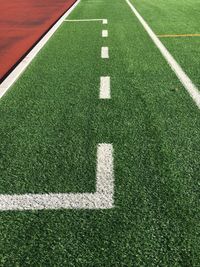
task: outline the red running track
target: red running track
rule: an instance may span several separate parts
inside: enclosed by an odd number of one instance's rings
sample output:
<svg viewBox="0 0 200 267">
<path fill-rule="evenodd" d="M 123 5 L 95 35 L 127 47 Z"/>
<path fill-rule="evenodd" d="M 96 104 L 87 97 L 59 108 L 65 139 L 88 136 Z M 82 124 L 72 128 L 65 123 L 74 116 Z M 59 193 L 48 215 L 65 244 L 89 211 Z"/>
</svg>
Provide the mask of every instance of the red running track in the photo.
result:
<svg viewBox="0 0 200 267">
<path fill-rule="evenodd" d="M 40 39 L 49 29 L 77 0 L 0 0 L 0 82 L 4 79 L 15 66 Z"/>
</svg>

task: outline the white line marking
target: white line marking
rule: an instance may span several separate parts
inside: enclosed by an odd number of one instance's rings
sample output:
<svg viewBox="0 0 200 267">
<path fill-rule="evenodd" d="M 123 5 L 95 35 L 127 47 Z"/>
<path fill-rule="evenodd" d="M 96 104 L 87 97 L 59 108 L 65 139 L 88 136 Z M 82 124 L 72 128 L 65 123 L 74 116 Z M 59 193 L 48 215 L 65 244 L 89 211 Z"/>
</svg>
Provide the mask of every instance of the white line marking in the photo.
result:
<svg viewBox="0 0 200 267">
<path fill-rule="evenodd" d="M 114 182 L 113 163 L 113 148 L 112 144 L 100 144 L 98 145 L 97 156 L 97 182 L 96 187 L 97 193 L 101 194 L 106 195 L 109 197 L 113 197 L 114 193 Z"/>
<path fill-rule="evenodd" d="M 108 20 L 107 19 L 103 19 L 103 24 L 108 24 Z"/>
<path fill-rule="evenodd" d="M 100 99 L 109 99 L 111 98 L 110 93 L 110 77 L 106 76 L 108 77 L 101 77 L 100 80 Z"/>
<path fill-rule="evenodd" d="M 68 22 L 92 22 L 101 21 L 103 25 L 104 24 L 107 24 L 108 23 L 107 19 L 78 19 L 68 20 L 66 19 L 63 21 Z"/>
<path fill-rule="evenodd" d="M 108 30 L 103 30 L 102 33 L 102 37 L 108 37 Z"/>
<path fill-rule="evenodd" d="M 110 58 L 109 57 L 109 51 L 108 47 L 102 47 L 101 50 L 101 58 L 106 59 Z"/>
<path fill-rule="evenodd" d="M 86 1 L 83 3 L 104 3 L 104 0 L 100 1 L 102 0 L 93 0 L 95 1 L 89 0 L 91 1 Z"/>
<path fill-rule="evenodd" d="M 160 51 L 163 56 L 166 60 L 182 84 L 188 92 L 198 107 L 199 109 L 200 107 L 200 93 L 198 89 L 193 83 L 191 80 L 183 70 L 167 49 L 162 43 L 143 18 L 135 8 L 130 2 L 129 0 L 126 0 L 127 4 L 129 5 L 133 12 L 149 35 L 150 36 L 152 40 Z"/>
<path fill-rule="evenodd" d="M 0 211 L 17 210 L 32 210 L 55 209 L 109 209 L 114 207 L 114 181 L 113 158 L 113 148 L 112 144 L 99 144 L 97 148 L 97 158 L 96 189 L 96 193 L 85 193 L 81 194 L 65 193 L 33 194 L 13 195 L 0 195 Z"/>
<path fill-rule="evenodd" d="M 38 53 L 52 36 L 60 26 L 66 18 L 76 7 L 80 2 L 80 0 L 79 0 L 59 19 L 56 23 L 46 34 L 34 47 L 28 54 L 17 66 L 3 82 L 1 83 L 0 88 L 0 98 L 1 98 L 20 76 L 25 70 Z"/>
</svg>

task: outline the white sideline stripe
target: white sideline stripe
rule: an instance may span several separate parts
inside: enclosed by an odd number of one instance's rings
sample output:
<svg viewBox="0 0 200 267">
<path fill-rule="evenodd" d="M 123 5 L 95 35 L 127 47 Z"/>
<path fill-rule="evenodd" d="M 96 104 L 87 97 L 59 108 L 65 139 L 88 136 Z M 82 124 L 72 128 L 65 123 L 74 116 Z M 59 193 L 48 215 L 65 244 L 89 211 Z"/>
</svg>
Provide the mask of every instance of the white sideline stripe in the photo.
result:
<svg viewBox="0 0 200 267">
<path fill-rule="evenodd" d="M 135 8 L 130 2 L 129 0 L 126 0 L 127 4 L 129 5 L 133 12 L 149 35 L 150 36 L 152 40 L 160 51 L 163 56 L 166 60 L 182 84 L 188 92 L 198 107 L 199 109 L 200 107 L 200 93 L 198 89 L 193 83 L 191 80 L 183 70 L 167 49 L 162 43 L 143 18 Z"/>
<path fill-rule="evenodd" d="M 102 21 L 103 24 L 107 24 L 108 23 L 107 19 L 78 19 L 68 20 L 66 19 L 63 21 L 68 22 L 91 22 L 98 21 Z"/>
<path fill-rule="evenodd" d="M 102 33 L 102 37 L 108 37 L 108 30 L 103 30 Z"/>
<path fill-rule="evenodd" d="M 100 99 L 109 99 L 111 98 L 110 93 L 110 77 L 106 76 L 108 77 L 101 77 L 100 80 Z"/>
<path fill-rule="evenodd" d="M 106 59 L 110 58 L 109 57 L 109 51 L 108 47 L 102 47 L 101 50 L 101 58 Z"/>
<path fill-rule="evenodd" d="M 11 195 L 0 195 L 0 211 L 17 210 L 32 210 L 55 209 L 109 209 L 114 207 L 114 182 L 113 159 L 113 148 L 112 144 L 99 144 L 97 148 L 97 159 L 96 182 L 96 193 L 76 193 L 78 194 L 70 193 L 63 193 L 35 194 Z"/>
<path fill-rule="evenodd" d="M 80 2 L 80 0 L 78 0 L 54 25 L 46 34 L 34 47 L 28 54 L 17 66 L 8 76 L 0 85 L 0 98 L 1 98 L 20 76 L 25 70 L 38 53 L 52 36 L 60 26 L 66 18 L 76 7 Z"/>
</svg>

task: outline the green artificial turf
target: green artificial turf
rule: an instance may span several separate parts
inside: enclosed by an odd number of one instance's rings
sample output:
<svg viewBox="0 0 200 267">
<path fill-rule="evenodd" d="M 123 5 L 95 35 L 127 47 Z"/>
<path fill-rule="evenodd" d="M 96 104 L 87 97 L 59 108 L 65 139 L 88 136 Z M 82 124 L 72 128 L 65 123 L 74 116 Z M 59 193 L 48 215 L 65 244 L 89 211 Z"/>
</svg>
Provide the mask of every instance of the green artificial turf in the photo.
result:
<svg viewBox="0 0 200 267">
<path fill-rule="evenodd" d="M 64 23 L 23 75 L 0 102 L 0 194 L 11 193 L 76 192 L 95 192 L 96 147 L 98 143 L 112 143 L 114 148 L 115 196 L 115 208 L 108 210 L 65 210 L 0 212 L 0 264 L 5 267 L 20 266 L 146 266 L 179 267 L 199 266 L 200 260 L 200 208 L 199 204 L 200 152 L 200 112 L 167 64 L 124 0 L 94 1 L 82 0 L 69 19 L 92 18 L 108 18 L 108 25 L 103 25 L 99 22 Z M 111 88 L 112 100 L 99 100 L 99 86 L 100 76 L 111 76 Z M 101 46 L 108 46 L 110 51 L 110 59 L 106 61 L 100 58 Z M 133 1 L 142 12 L 147 1 Z M 101 38 L 102 29 L 109 29 L 109 38 Z"/>
<path fill-rule="evenodd" d="M 156 34 L 160 35 L 171 34 L 196 34 L 200 33 L 200 19 L 199 21 L 200 1 L 190 0 L 183 0 L 177 1 L 171 0 L 167 1 L 163 0 L 153 0 L 149 1 L 145 0 L 132 0 L 132 2 L 137 9 L 145 19 Z M 160 39 L 172 54 L 188 75 L 197 86 L 200 87 L 200 63 L 199 58 L 200 52 L 199 48 L 200 44 L 200 38 L 198 35 L 193 37 L 179 37 L 173 38 L 169 37 Z"/>
<path fill-rule="evenodd" d="M 177 34 L 196 33 L 200 33 L 199 30 L 200 22 L 198 18 L 199 17 L 200 3 L 199 1 L 191 0 L 181 0 L 177 1 L 171 0 L 166 1 L 164 0 L 150 0 L 152 1 L 144 0 L 131 0 L 131 1 L 137 9 L 157 34 Z"/>
</svg>

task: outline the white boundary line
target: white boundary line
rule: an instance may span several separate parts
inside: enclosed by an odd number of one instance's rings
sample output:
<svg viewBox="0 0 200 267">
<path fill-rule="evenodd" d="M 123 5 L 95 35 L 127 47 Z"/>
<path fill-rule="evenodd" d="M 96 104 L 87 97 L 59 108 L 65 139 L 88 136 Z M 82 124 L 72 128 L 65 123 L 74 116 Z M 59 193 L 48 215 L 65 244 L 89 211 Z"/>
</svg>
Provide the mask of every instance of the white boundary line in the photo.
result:
<svg viewBox="0 0 200 267">
<path fill-rule="evenodd" d="M 20 76 L 25 70 L 38 53 L 52 36 L 60 26 L 66 18 L 76 7 L 80 2 L 82 0 L 78 0 L 56 23 L 46 34 L 34 47 L 28 54 L 17 66 L 9 75 L 0 85 L 0 98 L 4 97 L 3 96 L 14 83 Z"/>
<path fill-rule="evenodd" d="M 101 77 L 100 80 L 100 96 L 99 94 L 100 99 L 109 99 L 111 98 L 110 93 L 110 77 L 108 76 L 104 77 Z"/>
<path fill-rule="evenodd" d="M 69 20 L 66 19 L 63 21 L 68 22 L 91 22 L 102 21 L 102 24 L 108 24 L 108 20 L 106 19 L 77 19 Z"/>
<path fill-rule="evenodd" d="M 170 66 L 172 70 L 173 70 L 180 81 L 185 88 L 188 92 L 198 107 L 199 109 L 200 107 L 200 93 L 198 89 L 184 71 L 167 49 L 162 43 L 143 18 L 135 8 L 132 3 L 128 0 L 126 0 L 127 3 L 132 10 L 135 15 L 143 26 L 146 31 L 159 50 Z"/>
<path fill-rule="evenodd" d="M 97 158 L 96 189 L 96 193 L 76 193 L 78 194 L 70 193 L 65 193 L 33 194 L 12 195 L 8 195 L 0 194 L 0 211 L 17 210 L 32 210 L 55 209 L 109 209 L 114 207 L 114 182 L 113 159 L 113 148 L 112 144 L 99 144 L 97 148 Z"/>
</svg>

